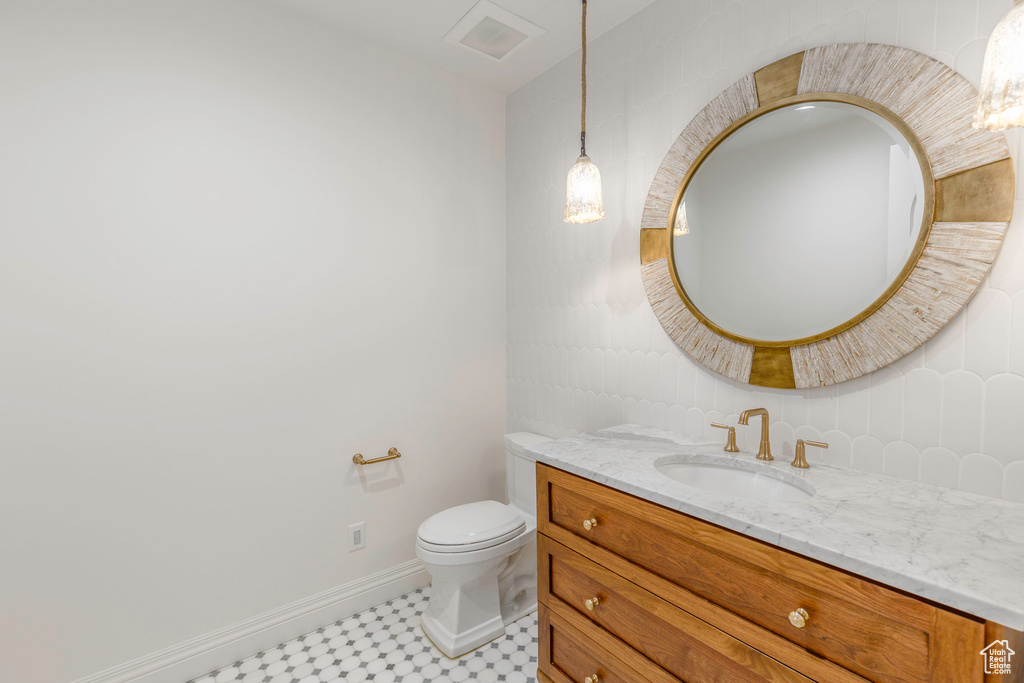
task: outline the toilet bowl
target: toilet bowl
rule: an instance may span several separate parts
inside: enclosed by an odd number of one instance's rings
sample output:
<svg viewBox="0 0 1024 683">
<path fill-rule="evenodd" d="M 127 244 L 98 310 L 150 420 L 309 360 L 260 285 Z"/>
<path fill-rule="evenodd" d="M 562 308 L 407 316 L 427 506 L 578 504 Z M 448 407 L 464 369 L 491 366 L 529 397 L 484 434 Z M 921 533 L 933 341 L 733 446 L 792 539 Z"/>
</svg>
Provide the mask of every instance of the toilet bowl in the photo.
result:
<svg viewBox="0 0 1024 683">
<path fill-rule="evenodd" d="M 506 625 L 534 611 L 537 604 L 535 459 L 524 450 L 528 446 L 548 441 L 547 437 L 524 432 L 505 435 L 508 505 L 492 500 L 475 502 L 446 509 L 422 522 L 417 534 L 416 553 L 433 579 L 429 604 L 420 621 L 424 632 L 446 656 L 456 658 L 504 634 Z"/>
</svg>

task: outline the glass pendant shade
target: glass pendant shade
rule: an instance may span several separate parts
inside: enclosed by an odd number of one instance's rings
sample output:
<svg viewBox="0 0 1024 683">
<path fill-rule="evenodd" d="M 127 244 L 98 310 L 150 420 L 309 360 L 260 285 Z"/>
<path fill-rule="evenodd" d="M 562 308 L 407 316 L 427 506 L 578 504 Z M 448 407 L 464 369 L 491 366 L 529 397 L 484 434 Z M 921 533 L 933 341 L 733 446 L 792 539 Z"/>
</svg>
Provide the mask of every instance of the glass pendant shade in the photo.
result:
<svg viewBox="0 0 1024 683">
<path fill-rule="evenodd" d="M 674 236 L 682 236 L 687 234 L 690 232 L 687 220 L 685 206 L 685 202 L 681 202 L 679 207 L 675 219 L 673 233 Z"/>
<path fill-rule="evenodd" d="M 592 163 L 589 157 L 582 154 L 568 173 L 567 182 L 567 196 L 564 221 L 570 223 L 588 223 L 598 221 L 605 218 L 600 173 L 596 165 Z"/>
<path fill-rule="evenodd" d="M 1024 126 L 1024 2 L 1017 0 L 1014 7 L 997 25 L 990 38 L 985 56 L 979 100 L 973 125 L 976 129 L 1003 130 L 1010 127 Z"/>
</svg>

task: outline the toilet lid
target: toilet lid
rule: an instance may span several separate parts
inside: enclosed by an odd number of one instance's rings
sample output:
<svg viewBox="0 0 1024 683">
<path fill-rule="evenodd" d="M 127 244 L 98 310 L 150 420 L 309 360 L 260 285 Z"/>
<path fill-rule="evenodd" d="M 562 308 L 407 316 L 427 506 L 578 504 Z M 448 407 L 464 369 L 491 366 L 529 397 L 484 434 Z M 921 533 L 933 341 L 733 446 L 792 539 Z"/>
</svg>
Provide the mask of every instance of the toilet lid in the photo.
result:
<svg viewBox="0 0 1024 683">
<path fill-rule="evenodd" d="M 519 535 L 525 528 L 527 522 L 512 508 L 496 501 L 480 501 L 450 508 L 433 515 L 421 524 L 417 535 L 421 545 L 436 552 L 462 552 L 489 547 Z"/>
</svg>

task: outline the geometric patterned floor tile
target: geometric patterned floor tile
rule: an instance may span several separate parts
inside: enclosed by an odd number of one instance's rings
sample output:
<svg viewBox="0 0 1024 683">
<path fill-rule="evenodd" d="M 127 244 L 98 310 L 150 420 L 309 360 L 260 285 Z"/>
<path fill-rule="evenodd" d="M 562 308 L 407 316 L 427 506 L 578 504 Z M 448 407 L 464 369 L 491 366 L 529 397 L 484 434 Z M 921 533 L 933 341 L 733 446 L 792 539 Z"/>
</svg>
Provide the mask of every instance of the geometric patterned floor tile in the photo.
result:
<svg viewBox="0 0 1024 683">
<path fill-rule="evenodd" d="M 535 681 L 538 659 L 537 619 L 533 613 L 509 625 L 504 636 L 456 660 L 447 659 L 426 637 L 420 626 L 420 616 L 428 605 L 430 587 L 426 587 L 265 651 L 199 678 L 190 683 L 361 683 L 368 680 L 377 683 L 460 683 L 467 680 L 476 683 L 531 683 Z"/>
</svg>

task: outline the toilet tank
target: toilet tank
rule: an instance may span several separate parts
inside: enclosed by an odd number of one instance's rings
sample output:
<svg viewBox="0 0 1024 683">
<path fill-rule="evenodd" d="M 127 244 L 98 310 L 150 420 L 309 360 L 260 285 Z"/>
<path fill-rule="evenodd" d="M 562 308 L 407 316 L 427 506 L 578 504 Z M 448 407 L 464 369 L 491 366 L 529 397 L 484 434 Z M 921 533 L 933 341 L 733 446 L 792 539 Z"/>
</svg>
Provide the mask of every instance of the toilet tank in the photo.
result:
<svg viewBox="0 0 1024 683">
<path fill-rule="evenodd" d="M 552 439 L 537 434 L 526 432 L 516 432 L 505 435 L 506 467 L 506 492 L 509 503 L 522 512 L 532 516 L 536 516 L 536 458 L 526 451 L 527 447 L 546 442 Z"/>
</svg>

